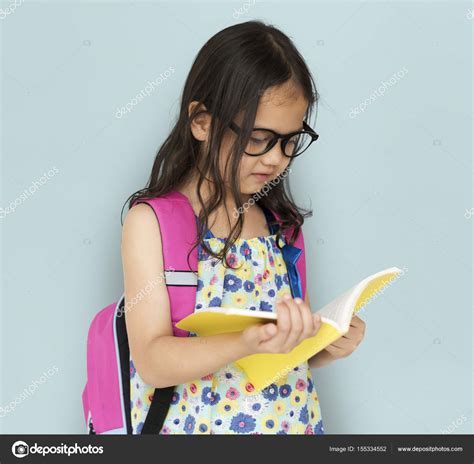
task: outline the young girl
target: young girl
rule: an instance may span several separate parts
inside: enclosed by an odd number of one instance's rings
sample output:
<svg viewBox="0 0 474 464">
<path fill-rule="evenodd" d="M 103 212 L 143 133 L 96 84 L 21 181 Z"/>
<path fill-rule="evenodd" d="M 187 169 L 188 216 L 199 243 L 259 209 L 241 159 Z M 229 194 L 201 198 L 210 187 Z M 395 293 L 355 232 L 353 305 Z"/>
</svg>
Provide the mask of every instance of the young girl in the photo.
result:
<svg viewBox="0 0 474 464">
<path fill-rule="evenodd" d="M 198 284 L 195 311 L 213 306 L 277 312 L 277 323 L 254 325 L 241 332 L 207 337 L 173 337 L 166 284 L 158 284 L 125 315 L 130 348 L 132 420 L 133 433 L 140 433 L 155 389 L 176 385 L 169 410 L 160 434 L 323 434 L 323 426 L 318 398 L 309 368 L 322 366 L 351 353 L 364 337 L 364 322 L 355 316 L 349 333 L 309 360 L 301 364 L 261 391 L 257 391 L 235 361 L 253 353 L 288 353 L 303 340 L 316 334 L 320 325 L 320 317 L 312 314 L 308 297 L 293 299 L 282 249 L 286 242 L 293 245 L 309 212 L 302 213 L 292 200 L 287 184 L 291 165 L 318 137 L 308 123 L 318 96 L 311 73 L 291 40 L 278 29 L 255 20 L 226 28 L 211 38 L 198 53 L 185 84 L 178 121 L 157 154 L 147 188 L 133 194 L 123 228 L 122 252 L 126 301 L 138 293 L 145 283 L 163 273 L 163 257 L 159 224 L 151 206 L 134 202 L 142 198 L 158 197 L 176 191 L 187 197 L 195 213 L 198 227 Z M 294 231 L 289 241 L 281 234 L 292 227 Z M 278 233 L 269 233 L 276 223 L 280 228 Z M 280 222 L 275 221 L 270 210 L 279 214 Z"/>
</svg>

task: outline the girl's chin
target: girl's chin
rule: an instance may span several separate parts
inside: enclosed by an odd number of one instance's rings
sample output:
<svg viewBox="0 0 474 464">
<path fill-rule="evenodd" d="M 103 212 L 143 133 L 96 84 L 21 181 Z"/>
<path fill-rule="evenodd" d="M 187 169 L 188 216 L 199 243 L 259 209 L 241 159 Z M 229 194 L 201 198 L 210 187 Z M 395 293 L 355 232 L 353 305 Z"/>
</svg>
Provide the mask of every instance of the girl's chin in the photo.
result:
<svg viewBox="0 0 474 464">
<path fill-rule="evenodd" d="M 264 185 L 264 184 L 257 183 L 253 183 L 253 185 L 251 185 L 241 186 L 241 194 L 243 195 L 247 195 L 251 196 L 256 194 L 256 193 L 260 192 Z"/>
</svg>

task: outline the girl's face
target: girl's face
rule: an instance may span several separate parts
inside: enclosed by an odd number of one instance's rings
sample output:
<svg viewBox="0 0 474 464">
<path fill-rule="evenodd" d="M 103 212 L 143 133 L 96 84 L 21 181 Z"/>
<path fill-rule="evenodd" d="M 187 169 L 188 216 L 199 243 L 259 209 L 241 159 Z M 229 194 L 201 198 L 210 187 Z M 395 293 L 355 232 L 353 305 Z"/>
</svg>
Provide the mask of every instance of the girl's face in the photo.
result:
<svg viewBox="0 0 474 464">
<path fill-rule="evenodd" d="M 262 96 L 257 111 L 254 127 L 271 129 L 281 134 L 285 134 L 300 130 L 306 113 L 308 104 L 299 89 L 291 81 L 281 86 L 268 89 Z M 291 160 L 282 153 L 281 139 L 272 149 L 260 156 L 250 156 L 242 153 L 239 176 L 241 193 L 245 195 L 251 195 L 261 190 L 265 184 L 276 178 L 284 172 Z M 229 134 L 230 143 L 235 135 Z M 235 120 L 237 126 L 241 121 Z"/>
<path fill-rule="evenodd" d="M 293 81 L 290 80 L 284 84 L 269 89 L 261 96 L 256 115 L 254 127 L 271 129 L 281 134 L 285 134 L 300 130 L 307 110 L 308 104 L 299 88 Z M 243 152 L 239 168 L 240 192 L 246 199 L 263 188 L 265 184 L 276 178 L 285 171 L 291 160 L 282 153 L 280 141 L 272 149 L 260 156 L 249 156 Z M 194 136 L 197 140 L 207 143 L 210 124 L 210 114 L 201 112 L 191 123 L 191 129 Z M 229 128 L 222 142 L 220 161 L 221 178 L 227 179 L 227 185 L 231 185 L 225 173 L 225 166 L 229 157 L 230 149 L 236 137 L 236 133 Z M 234 122 L 238 127 L 243 117 L 237 117 Z M 190 112 L 193 107 L 197 102 L 192 102 L 190 108 Z"/>
</svg>

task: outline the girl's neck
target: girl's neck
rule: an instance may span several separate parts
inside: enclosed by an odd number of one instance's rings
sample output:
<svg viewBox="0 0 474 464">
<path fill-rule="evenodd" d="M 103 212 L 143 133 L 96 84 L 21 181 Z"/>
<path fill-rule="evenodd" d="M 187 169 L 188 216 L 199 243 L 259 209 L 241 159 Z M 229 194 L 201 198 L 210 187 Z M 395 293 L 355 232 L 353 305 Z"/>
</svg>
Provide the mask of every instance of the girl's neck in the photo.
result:
<svg viewBox="0 0 474 464">
<path fill-rule="evenodd" d="M 182 187 L 177 190 L 187 197 L 196 214 L 198 216 L 201 209 L 196 187 L 197 182 L 192 180 Z M 232 211 L 236 209 L 235 203 L 232 196 L 231 191 L 227 191 L 226 205 L 221 205 L 218 207 L 219 211 L 225 212 L 225 210 Z M 207 203 L 211 196 L 209 188 L 208 182 L 204 182 L 202 186 L 201 195 L 203 199 L 204 203 Z M 241 194 L 243 199 L 244 203 L 251 198 L 251 194 Z"/>
</svg>

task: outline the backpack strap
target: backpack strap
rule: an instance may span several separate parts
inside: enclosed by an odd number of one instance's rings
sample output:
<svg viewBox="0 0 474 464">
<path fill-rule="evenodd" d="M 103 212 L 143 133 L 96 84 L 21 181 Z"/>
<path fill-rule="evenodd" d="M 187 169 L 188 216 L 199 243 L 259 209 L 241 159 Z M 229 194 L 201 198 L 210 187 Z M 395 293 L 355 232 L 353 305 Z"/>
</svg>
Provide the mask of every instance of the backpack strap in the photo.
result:
<svg viewBox="0 0 474 464">
<path fill-rule="evenodd" d="M 288 244 L 293 233 L 294 228 L 291 228 L 283 232 L 287 243 L 282 247 L 282 252 L 287 268 L 290 286 L 293 298 L 299 297 L 304 300 L 306 296 L 306 263 L 304 241 L 303 232 L 301 227 L 294 245 Z M 271 215 L 279 221 L 280 217 L 276 212 L 268 208 L 264 207 L 263 209 L 267 219 L 273 219 Z M 280 225 L 276 225 L 271 228 L 270 234 L 275 234 L 279 229 Z"/>
<path fill-rule="evenodd" d="M 157 198 L 145 199 L 140 199 L 134 204 L 145 203 L 153 208 L 160 227 L 163 255 L 165 279 L 170 303 L 170 312 L 174 336 L 188 336 L 189 332 L 183 330 L 176 327 L 176 323 L 185 317 L 193 313 L 196 302 L 197 278 L 198 263 L 197 248 L 193 249 L 189 256 L 189 267 L 187 260 L 188 255 L 197 236 L 197 230 L 194 212 L 186 196 L 176 191 Z"/>
</svg>

